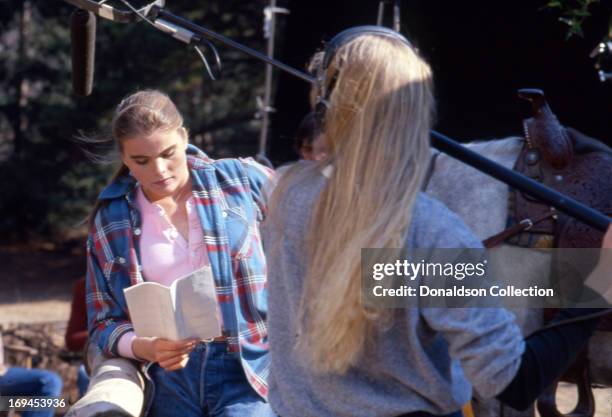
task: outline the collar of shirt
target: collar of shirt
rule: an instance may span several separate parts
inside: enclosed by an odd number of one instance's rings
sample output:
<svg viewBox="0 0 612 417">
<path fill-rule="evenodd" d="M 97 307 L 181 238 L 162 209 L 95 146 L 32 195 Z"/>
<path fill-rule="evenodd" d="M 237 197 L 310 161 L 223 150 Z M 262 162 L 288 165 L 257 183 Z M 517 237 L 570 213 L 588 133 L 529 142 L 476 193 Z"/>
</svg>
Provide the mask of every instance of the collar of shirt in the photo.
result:
<svg viewBox="0 0 612 417">
<path fill-rule="evenodd" d="M 158 204 L 150 202 L 146 197 L 141 187 L 137 187 L 136 196 L 137 205 L 140 211 L 142 221 L 141 234 L 139 244 L 143 278 L 148 281 L 153 281 L 168 286 L 177 279 L 203 267 L 209 263 L 205 244 L 203 240 L 203 231 L 196 211 L 193 207 L 193 196 L 185 202 L 189 224 L 188 241 L 182 236 L 170 221 L 163 208 Z"/>
</svg>

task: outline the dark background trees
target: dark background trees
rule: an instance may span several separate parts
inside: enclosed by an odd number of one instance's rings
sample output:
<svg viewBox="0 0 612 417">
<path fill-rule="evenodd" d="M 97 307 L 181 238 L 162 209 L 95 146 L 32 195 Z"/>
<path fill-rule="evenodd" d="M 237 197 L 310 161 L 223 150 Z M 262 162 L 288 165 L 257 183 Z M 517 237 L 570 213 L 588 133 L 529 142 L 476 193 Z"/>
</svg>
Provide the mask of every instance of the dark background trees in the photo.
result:
<svg viewBox="0 0 612 417">
<path fill-rule="evenodd" d="M 521 133 L 521 119 L 528 114 L 529 106 L 517 100 L 516 89 L 530 87 L 543 89 L 561 122 L 612 144 L 610 125 L 612 110 L 612 82 L 600 83 L 589 54 L 608 32 L 612 1 L 573 0 L 569 1 L 519 0 L 508 2 L 477 0 L 466 2 L 456 1 L 404 0 L 402 4 L 401 31 L 417 46 L 433 68 L 437 102 L 437 130 L 462 141 L 507 136 Z M 311 0 L 307 2 L 292 2 L 284 38 L 283 60 L 294 66 L 303 68 L 312 52 L 325 40 L 347 27 L 375 23 L 379 1 L 370 0 L 338 1 Z M 279 111 L 275 118 L 272 152 L 273 158 L 284 159 L 289 154 L 284 144 L 302 115 L 308 111 L 306 84 L 287 75 L 280 75 L 276 105 Z M 591 3 L 582 25 L 583 37 L 573 36 L 567 39 L 569 26 L 558 19 L 568 16 L 568 12 L 580 13 L 584 3 Z M 388 13 L 386 23 L 391 21 Z"/>
<path fill-rule="evenodd" d="M 215 156 L 246 155 L 252 152 L 257 143 L 258 123 L 254 118 L 256 110 L 256 96 L 262 93 L 264 65 L 235 51 L 219 47 L 224 67 L 222 80 L 213 82 L 204 74 L 204 67 L 194 51 L 185 45 L 153 29 L 146 24 L 118 24 L 98 18 L 94 91 L 89 97 L 76 97 L 71 93 L 69 23 L 72 6 L 60 1 L 7 0 L 0 3 L 0 194 L 0 237 L 3 242 L 38 238 L 67 239 L 81 234 L 83 229 L 76 226 L 86 215 L 113 167 L 94 165 L 85 158 L 80 146 L 74 139 L 80 130 L 88 133 L 107 130 L 114 106 L 126 95 L 141 88 L 157 88 L 169 93 L 181 109 L 193 142 Z M 264 1 L 225 0 L 208 2 L 170 1 L 172 11 L 259 50 L 263 47 L 261 31 Z"/>
<path fill-rule="evenodd" d="M 255 154 L 260 122 L 255 118 L 257 97 L 263 95 L 264 64 L 217 43 L 224 67 L 222 80 L 212 82 L 205 74 L 202 64 L 192 49 L 142 23 L 127 25 L 98 20 L 94 93 L 82 99 L 71 95 L 70 68 L 69 18 L 73 7 L 61 1 L 3 0 L 0 4 L 0 236 L 2 242 L 40 238 L 62 240 L 81 235 L 82 229 L 74 226 L 83 219 L 112 169 L 89 162 L 73 138 L 80 131 L 90 132 L 107 129 L 113 108 L 122 97 L 139 88 L 159 88 L 171 94 L 184 114 L 193 142 L 215 157 Z M 519 102 L 514 92 L 521 87 L 543 88 L 561 121 L 610 143 L 611 83 L 600 84 L 588 54 L 606 34 L 611 7 L 610 0 L 594 3 L 589 9 L 591 15 L 583 23 L 584 37 L 566 38 L 568 26 L 558 21 L 561 10 L 545 8 L 547 1 L 521 0 L 509 3 L 480 0 L 463 2 L 413 0 L 402 2 L 402 32 L 410 37 L 430 62 L 434 71 L 438 104 L 437 129 L 462 141 L 520 134 L 520 119 L 527 115 L 528 106 Z M 291 8 L 291 15 L 279 17 L 277 57 L 296 67 L 303 68 L 310 55 L 327 39 L 348 26 L 375 23 L 378 1 L 278 1 L 278 5 Z M 168 9 L 263 52 L 265 48 L 262 32 L 263 8 L 269 1 L 212 0 L 203 2 L 167 0 Z M 275 108 L 267 151 L 277 163 L 293 158 L 290 139 L 300 118 L 308 111 L 306 83 L 276 71 Z"/>
</svg>

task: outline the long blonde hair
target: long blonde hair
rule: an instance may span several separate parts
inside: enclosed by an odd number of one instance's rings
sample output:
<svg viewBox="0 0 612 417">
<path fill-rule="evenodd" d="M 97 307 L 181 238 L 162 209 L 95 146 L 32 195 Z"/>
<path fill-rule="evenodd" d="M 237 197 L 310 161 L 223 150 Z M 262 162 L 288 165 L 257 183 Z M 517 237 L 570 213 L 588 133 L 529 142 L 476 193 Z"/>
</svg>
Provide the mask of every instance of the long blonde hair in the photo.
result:
<svg viewBox="0 0 612 417">
<path fill-rule="evenodd" d="M 323 372 L 344 372 L 360 358 L 368 341 L 373 340 L 378 327 L 391 319 L 392 310 L 367 310 L 361 303 L 360 253 L 362 248 L 380 248 L 403 247 L 414 203 L 428 165 L 429 155 L 429 135 L 433 114 L 432 74 L 429 67 L 415 50 L 396 39 L 369 34 L 358 37 L 338 49 L 326 75 L 337 74 L 325 119 L 324 134 L 328 157 L 320 165 L 331 164 L 333 170 L 316 203 L 305 243 L 305 249 L 308 256 L 308 269 L 299 314 L 300 337 L 297 346 L 309 355 L 313 369 Z M 277 191 L 281 192 L 310 170 L 298 169 L 280 181 Z"/>
<path fill-rule="evenodd" d="M 113 151 L 103 154 L 96 154 L 89 152 L 90 157 L 98 162 L 105 163 L 117 162 L 122 148 L 122 142 L 128 139 L 140 137 L 145 138 L 158 131 L 168 132 L 183 128 L 183 119 L 175 104 L 167 95 L 157 90 L 141 90 L 126 97 L 121 101 L 115 110 L 111 125 L 111 133 L 97 136 L 82 136 L 78 139 L 85 143 L 94 144 L 112 142 Z M 121 176 L 128 174 L 129 169 L 121 162 L 119 167 L 112 176 L 111 183 Z M 102 202 L 97 200 L 87 221 L 91 225 Z M 180 130 L 186 134 L 186 130 Z"/>
</svg>

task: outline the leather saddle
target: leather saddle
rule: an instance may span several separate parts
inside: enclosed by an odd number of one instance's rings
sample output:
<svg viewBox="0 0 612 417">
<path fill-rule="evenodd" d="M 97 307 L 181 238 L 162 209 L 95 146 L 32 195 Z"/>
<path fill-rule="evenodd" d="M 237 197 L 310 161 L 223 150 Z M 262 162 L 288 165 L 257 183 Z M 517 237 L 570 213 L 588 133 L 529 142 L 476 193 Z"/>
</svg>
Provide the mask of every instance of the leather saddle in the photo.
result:
<svg viewBox="0 0 612 417">
<path fill-rule="evenodd" d="M 612 148 L 573 129 L 563 127 L 551 110 L 542 91 L 535 89 L 521 89 L 518 96 L 531 102 L 533 115 L 523 122 L 525 142 L 515 164 L 515 170 L 607 215 L 612 215 Z M 519 246 L 535 248 L 600 248 L 603 237 L 603 233 L 565 214 L 518 190 L 511 190 L 509 198 L 508 229 L 485 241 L 485 246 L 491 247 L 503 241 Z M 574 416 L 592 416 L 594 412 L 594 400 L 590 385 L 588 357 L 586 349 L 561 380 L 576 383 L 578 387 L 579 399 L 577 406 L 569 415 Z M 564 415 L 557 410 L 555 399 L 556 384 L 538 399 L 538 410 L 543 417 L 559 417 Z M 598 330 L 612 331 L 612 315 L 600 320 Z M 552 318 L 556 310 L 545 309 L 545 320 Z M 560 268 L 554 258 L 550 273 L 555 274 Z"/>
<path fill-rule="evenodd" d="M 612 213 L 612 149 L 601 143 L 573 129 L 566 129 L 560 124 L 548 105 L 541 90 L 519 90 L 519 96 L 531 101 L 533 109 L 533 117 L 523 122 L 525 142 L 514 169 L 535 180 L 606 214 Z M 553 236 L 552 247 L 565 248 L 599 248 L 603 237 L 603 233 L 562 213 L 556 214 L 532 226 L 528 232 Z M 517 219 L 538 219 L 550 212 L 551 208 L 537 200 L 521 192 L 513 191 L 515 202 L 513 216 Z"/>
</svg>

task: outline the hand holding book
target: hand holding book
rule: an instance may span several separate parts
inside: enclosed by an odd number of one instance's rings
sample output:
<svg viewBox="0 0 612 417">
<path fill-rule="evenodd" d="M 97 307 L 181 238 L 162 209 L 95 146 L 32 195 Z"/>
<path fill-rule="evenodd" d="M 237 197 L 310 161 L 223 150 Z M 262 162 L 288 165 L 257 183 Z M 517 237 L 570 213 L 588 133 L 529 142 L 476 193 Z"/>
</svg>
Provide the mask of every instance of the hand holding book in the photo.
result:
<svg viewBox="0 0 612 417">
<path fill-rule="evenodd" d="M 137 336 L 159 337 L 171 340 L 196 339 L 204 339 L 213 338 L 221 335 L 221 327 L 218 313 L 215 286 L 210 267 L 206 267 L 176 280 L 168 287 L 155 282 L 144 282 L 128 288 L 124 289 L 131 321 L 133 325 Z"/>
<path fill-rule="evenodd" d="M 177 341 L 173 341 L 156 337 L 137 337 L 132 341 L 132 348 L 135 356 L 143 360 L 151 362 L 156 362 L 167 371 L 177 370 L 185 367 L 189 358 L 189 354 L 198 341 L 194 339 L 189 339 Z"/>
<path fill-rule="evenodd" d="M 199 340 L 211 338 L 221 335 L 221 328 L 217 305 L 215 286 L 210 268 L 204 268 L 176 280 L 168 287 L 155 282 L 144 282 L 128 288 L 124 290 L 130 316 L 136 335 L 132 342 L 132 351 L 137 358 L 152 362 L 156 362 L 167 371 L 175 370 L 185 367 L 190 353 Z"/>
</svg>

